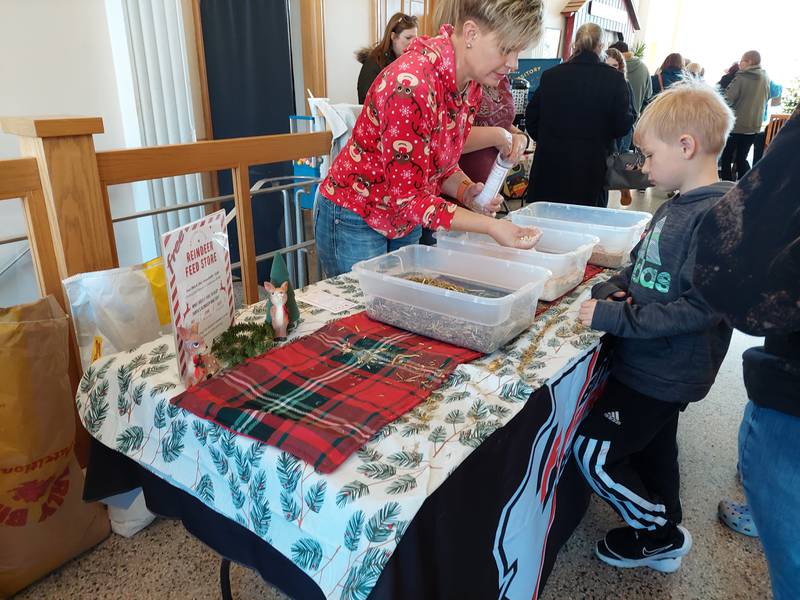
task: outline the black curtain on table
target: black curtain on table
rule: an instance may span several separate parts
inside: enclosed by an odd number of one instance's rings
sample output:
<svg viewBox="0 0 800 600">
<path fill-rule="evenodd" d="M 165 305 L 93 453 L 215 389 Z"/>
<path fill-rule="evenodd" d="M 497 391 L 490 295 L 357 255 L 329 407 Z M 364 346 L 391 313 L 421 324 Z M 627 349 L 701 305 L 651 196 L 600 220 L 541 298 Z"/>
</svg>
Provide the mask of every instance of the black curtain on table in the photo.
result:
<svg viewBox="0 0 800 600">
<path fill-rule="evenodd" d="M 287 0 L 200 0 L 200 7 L 214 139 L 289 133 L 289 115 L 295 114 L 295 108 Z M 253 198 L 253 209 L 256 255 L 281 248 L 283 233 L 283 206 L 279 194 Z M 278 164 L 253 166 L 250 170 L 251 185 L 260 179 L 292 174 L 291 162 Z M 231 171 L 223 171 L 218 174 L 220 194 L 233 194 Z M 229 228 L 232 261 L 239 261 L 236 221 Z M 268 279 L 270 261 L 265 261 L 258 266 L 259 282 Z M 225 204 L 229 211 L 233 202 Z"/>
</svg>

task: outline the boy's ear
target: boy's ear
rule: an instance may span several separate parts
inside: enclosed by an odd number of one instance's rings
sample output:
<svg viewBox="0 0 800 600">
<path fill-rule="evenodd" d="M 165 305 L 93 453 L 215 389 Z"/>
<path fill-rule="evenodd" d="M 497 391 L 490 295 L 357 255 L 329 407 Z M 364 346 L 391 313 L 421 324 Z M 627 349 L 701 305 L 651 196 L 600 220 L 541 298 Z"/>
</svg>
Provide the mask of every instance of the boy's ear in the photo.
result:
<svg viewBox="0 0 800 600">
<path fill-rule="evenodd" d="M 681 150 L 684 159 L 688 160 L 693 158 L 698 150 L 697 140 L 690 134 L 682 134 L 679 139 L 679 143 Z"/>
</svg>

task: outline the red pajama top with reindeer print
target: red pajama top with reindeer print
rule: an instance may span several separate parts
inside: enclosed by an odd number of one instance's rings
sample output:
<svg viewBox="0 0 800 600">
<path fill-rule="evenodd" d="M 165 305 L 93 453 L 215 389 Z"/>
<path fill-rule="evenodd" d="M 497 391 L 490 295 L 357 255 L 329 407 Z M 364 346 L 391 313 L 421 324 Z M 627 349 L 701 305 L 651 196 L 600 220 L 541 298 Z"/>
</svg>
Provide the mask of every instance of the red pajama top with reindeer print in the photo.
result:
<svg viewBox="0 0 800 600">
<path fill-rule="evenodd" d="M 437 37 L 416 39 L 404 54 L 384 69 L 368 91 L 362 111 L 355 124 L 351 138 L 334 161 L 329 173 L 322 185 L 322 193 L 333 202 L 360 215 L 370 227 L 388 238 L 403 237 L 420 223 L 433 230 L 441 228 L 449 229 L 456 206 L 439 196 L 442 183 L 456 171 L 463 146 L 481 101 L 481 86 L 471 81 L 462 95 L 456 87 L 455 54 L 450 38 L 453 28 L 444 25 Z"/>
</svg>

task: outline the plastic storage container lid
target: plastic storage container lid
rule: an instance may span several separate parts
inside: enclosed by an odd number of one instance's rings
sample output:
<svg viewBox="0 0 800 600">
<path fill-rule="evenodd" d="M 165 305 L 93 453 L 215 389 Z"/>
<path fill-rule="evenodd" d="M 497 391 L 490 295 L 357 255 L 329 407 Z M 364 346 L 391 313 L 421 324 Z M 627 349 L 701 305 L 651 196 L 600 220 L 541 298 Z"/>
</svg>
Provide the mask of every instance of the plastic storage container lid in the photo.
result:
<svg viewBox="0 0 800 600">
<path fill-rule="evenodd" d="M 499 258 L 541 266 L 551 270 L 555 274 L 560 274 L 562 263 L 565 267 L 571 263 L 570 259 L 590 251 L 600 241 L 597 236 L 586 233 L 540 227 L 542 236 L 533 249 L 526 250 L 501 246 L 493 238 L 484 234 L 448 231 L 436 232 L 437 243 L 439 247 L 470 253 L 473 247 L 493 253 L 491 255 Z"/>
<path fill-rule="evenodd" d="M 647 212 L 576 205 L 546 202 L 535 202 L 518 210 L 511 214 L 531 216 L 539 218 L 568 221 L 588 224 L 599 227 L 630 228 L 645 225 L 651 220 L 652 215 Z"/>
<path fill-rule="evenodd" d="M 438 247 L 447 248 L 468 252 L 472 255 L 482 255 L 517 261 L 543 267 L 551 271 L 552 275 L 545 285 L 540 296 L 540 300 L 553 301 L 571 290 L 582 281 L 587 263 L 599 241 L 599 237 L 589 234 L 564 230 L 541 228 L 542 236 L 535 249 L 525 250 L 503 247 L 487 235 L 456 232 L 437 232 Z"/>
</svg>

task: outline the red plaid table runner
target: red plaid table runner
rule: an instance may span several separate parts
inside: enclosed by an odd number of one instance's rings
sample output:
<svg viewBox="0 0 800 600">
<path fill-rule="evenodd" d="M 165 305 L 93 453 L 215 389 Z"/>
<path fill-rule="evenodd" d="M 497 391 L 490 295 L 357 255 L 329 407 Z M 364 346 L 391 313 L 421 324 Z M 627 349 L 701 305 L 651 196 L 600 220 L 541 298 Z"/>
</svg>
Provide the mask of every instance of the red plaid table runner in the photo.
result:
<svg viewBox="0 0 800 600">
<path fill-rule="evenodd" d="M 480 353 L 427 338 L 372 320 L 363 312 L 328 324 L 314 333 L 248 361 L 219 377 L 202 383 L 171 399 L 174 404 L 226 428 L 284 450 L 312 465 L 320 473 L 332 472 L 385 425 L 405 414 L 439 388 L 458 365 L 481 357 Z"/>
</svg>

